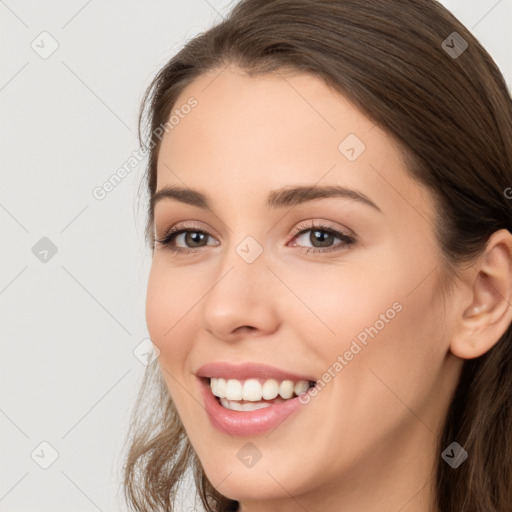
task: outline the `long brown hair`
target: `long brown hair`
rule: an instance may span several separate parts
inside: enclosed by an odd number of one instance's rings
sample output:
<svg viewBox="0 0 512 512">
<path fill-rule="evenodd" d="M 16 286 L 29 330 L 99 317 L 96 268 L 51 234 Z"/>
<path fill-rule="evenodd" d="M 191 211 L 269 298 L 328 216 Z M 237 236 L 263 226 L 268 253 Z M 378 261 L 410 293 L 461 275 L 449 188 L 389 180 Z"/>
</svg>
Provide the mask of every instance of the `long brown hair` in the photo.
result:
<svg viewBox="0 0 512 512">
<path fill-rule="evenodd" d="M 189 41 L 157 74 L 143 97 L 139 121 L 139 139 L 150 155 L 144 182 L 151 199 L 155 192 L 157 159 L 162 132 L 157 129 L 166 123 L 182 90 L 206 71 L 219 72 L 233 63 L 251 75 L 283 69 L 291 69 L 315 74 L 354 103 L 367 116 L 394 138 L 402 149 L 409 173 L 432 191 L 437 207 L 436 235 L 444 257 L 444 265 L 455 277 L 458 265 L 482 253 L 490 234 L 503 227 L 512 232 L 512 211 L 504 190 L 512 185 L 512 101 L 504 79 L 492 58 L 474 37 L 449 11 L 433 0 L 241 0 L 225 20 Z M 483 356 L 464 362 L 459 384 L 453 397 L 438 446 L 439 456 L 435 483 L 438 508 L 444 512 L 508 512 L 512 511 L 512 331 L 510 325 L 501 340 Z M 238 503 L 220 495 L 207 479 L 186 434 L 157 365 L 149 366 L 132 416 L 124 472 L 124 494 L 134 511 L 172 511 L 180 483 L 188 471 L 192 472 L 200 499 L 208 512 L 237 510 Z M 453 470 L 441 457 L 441 452 L 455 440 L 470 454 L 461 466 Z M 153 250 L 153 209 L 150 201 L 145 238 Z"/>
</svg>

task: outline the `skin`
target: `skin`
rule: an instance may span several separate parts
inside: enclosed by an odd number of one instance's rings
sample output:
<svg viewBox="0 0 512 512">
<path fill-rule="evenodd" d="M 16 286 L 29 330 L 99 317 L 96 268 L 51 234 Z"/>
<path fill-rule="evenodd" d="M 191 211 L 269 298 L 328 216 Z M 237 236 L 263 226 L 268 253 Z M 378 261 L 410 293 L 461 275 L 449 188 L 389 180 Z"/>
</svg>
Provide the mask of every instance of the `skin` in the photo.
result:
<svg viewBox="0 0 512 512">
<path fill-rule="evenodd" d="M 173 226 L 186 221 L 209 233 L 208 241 L 194 245 L 181 234 L 174 244 L 197 252 L 178 256 L 159 244 L 154 251 L 148 285 L 146 318 L 151 339 L 160 350 L 159 365 L 189 438 L 211 483 L 224 495 L 240 501 L 242 511 L 279 511 L 424 512 L 435 510 L 432 474 L 440 456 L 436 443 L 465 358 L 479 357 L 494 345 L 510 323 L 511 235 L 503 229 L 492 236 L 485 253 L 462 271 L 448 301 L 443 300 L 443 260 L 433 231 L 435 206 L 429 191 L 409 177 L 395 142 L 345 98 L 311 74 L 282 72 L 249 77 L 233 66 L 201 76 L 182 92 L 175 109 L 194 96 L 199 104 L 163 137 L 158 163 L 157 191 L 168 184 L 194 188 L 209 196 L 211 211 L 166 198 L 155 206 L 155 233 L 159 239 Z M 209 361 L 264 363 L 300 374 L 322 376 L 349 347 L 352 341 L 397 302 L 403 307 L 300 412 L 287 419 L 271 432 L 248 438 L 227 435 L 214 428 L 206 415 L 195 371 Z M 271 209 L 265 205 L 268 192 L 285 186 L 343 184 L 368 196 L 382 211 L 348 198 L 319 199 L 287 208 Z M 329 243 L 339 251 L 301 253 L 299 246 L 322 249 L 310 231 L 296 237 L 297 225 L 317 221 L 357 238 L 349 247 L 336 237 Z M 367 146 L 355 161 L 349 161 L 337 147 L 352 132 Z M 248 235 L 256 239 L 264 252 L 250 265 L 235 250 Z M 248 469 L 236 454 L 250 440 L 261 453 L 261 459 Z"/>
</svg>

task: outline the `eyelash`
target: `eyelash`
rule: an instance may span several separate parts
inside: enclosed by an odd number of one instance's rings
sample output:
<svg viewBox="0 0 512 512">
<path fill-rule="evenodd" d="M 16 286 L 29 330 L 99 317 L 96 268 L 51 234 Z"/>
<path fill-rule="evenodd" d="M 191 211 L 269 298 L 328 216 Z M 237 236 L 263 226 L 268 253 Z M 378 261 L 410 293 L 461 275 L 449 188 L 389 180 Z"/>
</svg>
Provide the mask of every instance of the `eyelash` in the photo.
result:
<svg viewBox="0 0 512 512">
<path fill-rule="evenodd" d="M 302 224 L 298 226 L 296 233 L 293 236 L 294 239 L 300 235 L 309 231 L 319 231 L 327 233 L 341 239 L 343 243 L 323 249 L 308 247 L 298 247 L 299 251 L 305 253 L 322 253 L 342 250 L 343 247 L 348 247 L 355 243 L 354 238 L 330 227 L 320 224 L 314 224 L 310 225 Z M 194 249 L 188 248 L 181 248 L 170 245 L 179 234 L 190 232 L 203 234 L 207 236 L 211 236 L 208 232 L 192 227 L 178 227 L 174 226 L 160 238 L 154 238 L 154 242 L 169 249 L 172 253 L 187 254 L 194 253 L 203 247 Z"/>
</svg>

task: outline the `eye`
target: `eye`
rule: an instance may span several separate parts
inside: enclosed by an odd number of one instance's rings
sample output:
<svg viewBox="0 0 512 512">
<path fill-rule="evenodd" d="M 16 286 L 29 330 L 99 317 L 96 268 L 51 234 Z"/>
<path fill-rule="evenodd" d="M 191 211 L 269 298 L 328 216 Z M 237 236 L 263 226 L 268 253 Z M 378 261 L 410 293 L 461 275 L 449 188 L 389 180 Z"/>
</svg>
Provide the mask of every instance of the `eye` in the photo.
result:
<svg viewBox="0 0 512 512">
<path fill-rule="evenodd" d="M 351 236 L 345 234 L 333 228 L 320 224 L 313 224 L 309 225 L 301 224 L 298 228 L 298 233 L 294 236 L 294 240 L 298 240 L 303 239 L 303 242 L 309 242 L 313 245 L 309 247 L 299 247 L 300 251 L 305 253 L 314 252 L 327 252 L 340 250 L 355 243 L 355 239 Z M 341 244 L 332 245 L 333 240 L 337 238 L 337 239 L 341 240 Z M 305 236 L 308 232 L 309 236 Z"/>
<path fill-rule="evenodd" d="M 302 238 L 305 243 L 310 242 L 313 246 L 306 247 L 297 245 L 296 242 L 291 246 L 298 246 L 299 251 L 307 253 L 312 252 L 327 252 L 340 250 L 355 243 L 355 238 L 331 227 L 320 224 L 312 224 L 309 225 L 305 224 L 298 226 L 297 231 L 292 240 L 299 240 Z M 155 242 L 175 253 L 182 254 L 187 254 L 196 253 L 198 249 L 207 246 L 208 238 L 213 238 L 207 231 L 191 226 L 174 226 L 161 238 L 154 238 Z M 331 245 L 336 238 L 342 242 L 335 245 Z M 176 244 L 181 242 L 184 246 L 183 248 Z M 210 245 L 219 245 L 219 242 Z M 309 232 L 309 237 L 304 236 Z"/>
<path fill-rule="evenodd" d="M 182 254 L 194 253 L 196 249 L 206 246 L 205 243 L 211 235 L 204 230 L 192 227 L 189 228 L 185 226 L 174 226 L 160 239 L 155 238 L 154 241 L 174 252 Z M 180 242 L 185 243 L 185 247 L 180 247 L 176 246 L 176 242 Z M 217 243 L 212 245 L 219 245 Z"/>
</svg>

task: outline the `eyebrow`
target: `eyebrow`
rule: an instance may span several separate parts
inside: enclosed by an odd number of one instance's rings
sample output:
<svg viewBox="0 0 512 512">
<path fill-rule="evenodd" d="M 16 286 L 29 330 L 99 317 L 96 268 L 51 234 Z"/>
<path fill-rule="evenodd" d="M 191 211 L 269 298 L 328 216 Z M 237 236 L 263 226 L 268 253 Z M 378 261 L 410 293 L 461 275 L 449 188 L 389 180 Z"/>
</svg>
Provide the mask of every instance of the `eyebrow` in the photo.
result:
<svg viewBox="0 0 512 512">
<path fill-rule="evenodd" d="M 293 206 L 306 202 L 319 199 L 338 197 L 351 199 L 367 205 L 381 212 L 381 209 L 370 199 L 364 194 L 358 191 L 344 187 L 335 185 L 330 185 L 326 186 L 303 186 L 287 187 L 272 191 L 268 194 L 266 206 L 274 209 Z M 172 199 L 190 205 L 199 207 L 205 209 L 211 209 L 210 202 L 205 194 L 193 189 L 177 186 L 165 186 L 153 195 L 151 199 L 151 208 L 153 211 L 156 204 L 165 199 Z"/>
</svg>

